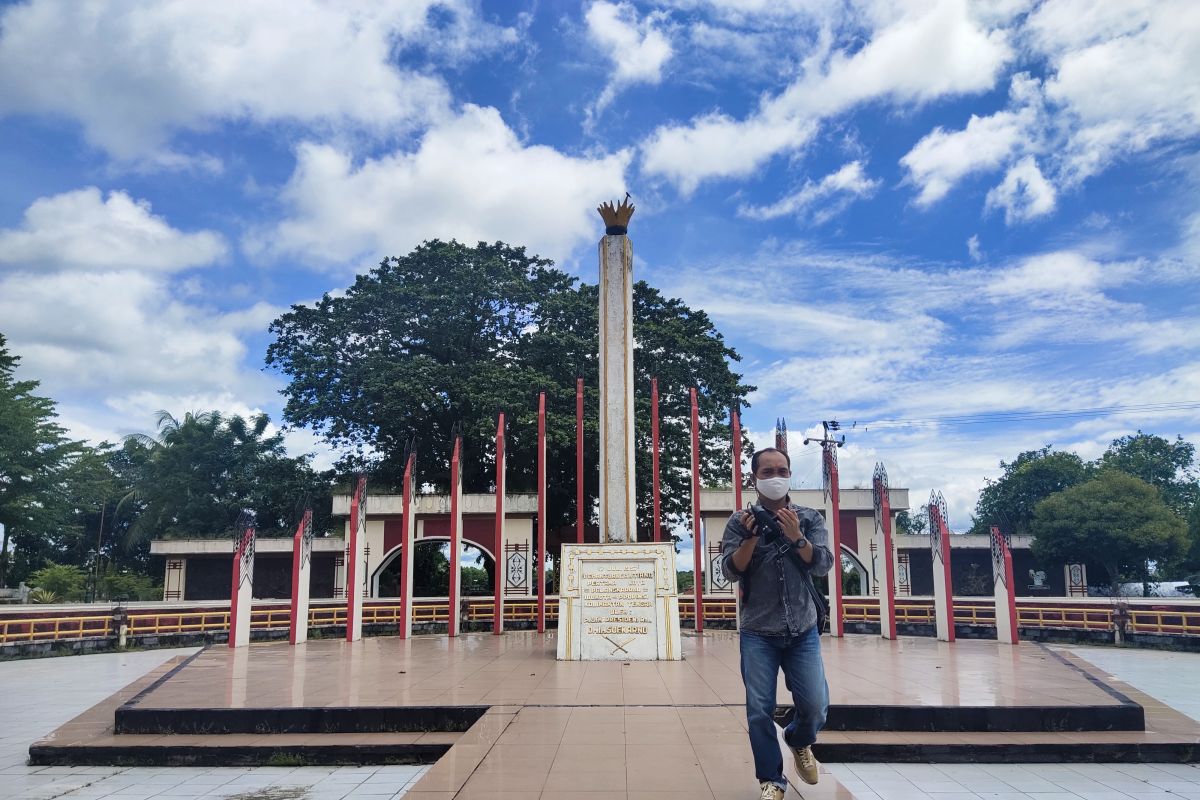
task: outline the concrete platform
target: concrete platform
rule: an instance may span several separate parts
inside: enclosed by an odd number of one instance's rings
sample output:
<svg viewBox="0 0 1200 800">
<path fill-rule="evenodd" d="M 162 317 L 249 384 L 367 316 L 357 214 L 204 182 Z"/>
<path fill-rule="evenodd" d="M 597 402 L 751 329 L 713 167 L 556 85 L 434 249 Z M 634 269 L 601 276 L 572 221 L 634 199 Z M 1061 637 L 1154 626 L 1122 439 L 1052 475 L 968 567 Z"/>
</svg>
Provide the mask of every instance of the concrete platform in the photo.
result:
<svg viewBox="0 0 1200 800">
<path fill-rule="evenodd" d="M 683 662 L 558 662 L 553 633 L 369 639 L 348 646 L 344 641 L 312 641 L 298 648 L 271 642 L 237 650 L 210 648 L 152 674 L 30 747 L 35 763 L 437 763 L 413 790 L 420 796 L 481 796 L 488 791 L 540 792 L 588 779 L 591 800 L 601 785 L 621 794 L 663 789 L 654 773 L 670 762 L 673 789 L 704 797 L 753 785 L 735 633 L 711 632 L 685 638 Z M 830 724 L 814 748 L 824 762 L 1200 761 L 1200 724 L 1068 655 L 1035 643 L 1011 647 L 984 641 L 957 642 L 853 636 L 822 641 L 832 698 Z M 781 682 L 780 717 L 791 711 Z"/>
</svg>

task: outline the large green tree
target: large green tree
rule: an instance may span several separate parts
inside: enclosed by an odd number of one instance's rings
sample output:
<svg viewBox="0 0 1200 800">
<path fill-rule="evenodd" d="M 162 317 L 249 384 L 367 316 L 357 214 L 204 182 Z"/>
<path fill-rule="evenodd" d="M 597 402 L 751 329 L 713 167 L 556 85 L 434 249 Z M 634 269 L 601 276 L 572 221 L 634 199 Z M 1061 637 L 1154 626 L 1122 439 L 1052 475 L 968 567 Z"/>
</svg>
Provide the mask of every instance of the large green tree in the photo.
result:
<svg viewBox="0 0 1200 800">
<path fill-rule="evenodd" d="M 989 479 L 980 493 L 973 519 L 972 533 L 986 533 L 990 526 L 997 525 L 1010 534 L 1029 534 L 1031 530 L 1035 508 L 1039 502 L 1054 494 L 1084 481 L 1090 476 L 1091 470 L 1077 454 L 1054 450 L 1048 445 L 1040 449 L 1020 453 L 1014 461 L 1000 464 L 1003 474 L 994 481 Z"/>
<path fill-rule="evenodd" d="M 1196 468 L 1195 446 L 1178 436 L 1173 441 L 1138 430 L 1136 434 L 1116 438 L 1097 463 L 1102 467 L 1116 469 L 1139 478 L 1159 488 L 1164 502 L 1180 517 L 1187 518 L 1200 496 L 1200 473 Z"/>
<path fill-rule="evenodd" d="M 281 432 L 268 433 L 269 419 L 263 413 L 247 419 L 237 415 L 227 416 L 213 412 L 187 413 L 181 420 L 164 411 L 159 413 L 157 438 L 139 434 L 127 438 L 123 449 L 135 473 L 132 490 L 121 500 L 117 514 L 130 514 L 133 520 L 124 531 L 126 546 L 135 546 L 149 538 L 210 537 L 229 534 L 242 509 L 254 511 L 259 533 L 266 535 L 284 535 L 297 523 L 305 498 L 313 507 L 316 530 L 328 529 L 330 476 L 314 472 L 307 457 L 293 458 L 286 454 Z"/>
<path fill-rule="evenodd" d="M 1159 489 L 1140 479 L 1116 470 L 1104 470 L 1097 477 L 1049 496 L 1036 505 L 1032 527 L 1034 556 L 1044 561 L 1061 563 L 1082 560 L 1103 568 L 1115 598 L 1122 580 L 1143 580 L 1148 578 L 1148 562 L 1177 560 L 1187 546 L 1185 523 L 1163 502 Z"/>
<path fill-rule="evenodd" d="M 0 522 L 5 530 L 0 540 L 0 587 L 12 579 L 20 579 L 44 565 L 46 559 L 40 555 L 44 539 L 60 532 L 70 521 L 67 507 L 63 503 L 68 473 L 71 467 L 87 449 L 82 443 L 70 440 L 58 422 L 54 401 L 34 393 L 40 384 L 36 381 L 17 380 L 14 374 L 20 359 L 9 351 L 4 335 L 0 335 Z M 10 542 L 14 545 L 15 574 L 10 563 Z"/>
<path fill-rule="evenodd" d="M 429 240 L 405 256 L 387 258 L 340 295 L 327 294 L 313 305 L 298 305 L 272 323 L 267 363 L 287 376 L 285 417 L 290 423 L 310 427 L 353 453 L 342 466 L 353 469 L 373 460 L 377 483 L 398 483 L 406 442 L 416 438 L 420 483 L 446 489 L 453 428 L 460 423 L 465 436 L 464 489 L 484 493 L 494 486 L 494 440 L 497 412 L 507 412 L 508 489 L 515 492 L 535 489 L 536 393 L 544 389 L 548 399 L 548 516 L 551 527 L 569 524 L 575 513 L 575 378 L 584 377 L 586 387 L 585 458 L 589 519 L 598 483 L 598 290 L 552 267 L 550 262 L 503 243 L 470 245 Z M 698 386 L 702 430 L 702 476 L 707 483 L 729 483 L 728 410 L 752 391 L 729 366 L 739 358 L 704 314 L 638 281 L 634 289 L 635 399 L 639 519 L 644 537 L 650 526 L 650 378 L 657 375 L 661 400 L 663 508 L 667 524 L 687 514 L 690 447 L 688 388 Z"/>
</svg>

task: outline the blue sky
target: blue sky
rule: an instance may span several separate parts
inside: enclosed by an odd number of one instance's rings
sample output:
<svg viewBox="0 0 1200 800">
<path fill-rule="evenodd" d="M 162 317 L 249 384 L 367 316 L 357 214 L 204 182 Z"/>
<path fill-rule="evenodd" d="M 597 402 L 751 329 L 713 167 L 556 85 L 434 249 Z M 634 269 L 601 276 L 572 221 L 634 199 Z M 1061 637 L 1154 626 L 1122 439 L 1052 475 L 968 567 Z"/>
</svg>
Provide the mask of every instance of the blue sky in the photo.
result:
<svg viewBox="0 0 1200 800">
<path fill-rule="evenodd" d="M 267 323 L 288 306 L 349 285 L 353 275 L 430 237 L 521 243 L 588 281 L 595 281 L 596 204 L 632 192 L 638 209 L 631 228 L 638 276 L 708 312 L 740 353 L 748 381 L 759 386 L 743 422 L 761 445 L 778 415 L 786 417 L 797 441 L 828 418 L 857 423 L 841 456 L 846 483 L 864 482 L 877 460 L 922 503 L 932 488 L 945 492 L 955 527 L 966 526 L 980 485 L 1021 450 L 1052 444 L 1095 458 L 1113 437 L 1141 429 L 1200 442 L 1196 405 L 1166 409 L 1157 404 L 1200 402 L 1200 155 L 1200 7 L 1191 1 L 933 0 L 698 0 L 474 3 L 466 1 L 34 2 L 0 4 L 0 329 L 77 436 L 98 440 L 149 429 L 156 409 L 280 413 L 279 376 L 262 371 Z M 958 425 L 938 417 L 1084 408 L 1127 409 L 1075 416 Z M 799 455 L 795 471 L 810 486 L 821 479 L 812 453 Z M 313 437 L 296 430 L 287 439 L 296 453 L 315 449 Z"/>
</svg>

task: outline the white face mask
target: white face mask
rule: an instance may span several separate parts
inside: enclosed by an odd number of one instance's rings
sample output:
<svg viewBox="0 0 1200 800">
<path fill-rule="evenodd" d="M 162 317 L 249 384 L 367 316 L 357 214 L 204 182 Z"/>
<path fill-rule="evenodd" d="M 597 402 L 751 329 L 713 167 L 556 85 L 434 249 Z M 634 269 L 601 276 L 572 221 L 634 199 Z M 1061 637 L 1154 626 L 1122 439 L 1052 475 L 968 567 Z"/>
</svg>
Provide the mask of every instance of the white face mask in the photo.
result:
<svg viewBox="0 0 1200 800">
<path fill-rule="evenodd" d="M 771 478 L 756 479 L 755 487 L 759 494 L 768 499 L 773 501 L 781 499 L 788 494 L 790 481 L 787 477 L 773 477 Z"/>
</svg>

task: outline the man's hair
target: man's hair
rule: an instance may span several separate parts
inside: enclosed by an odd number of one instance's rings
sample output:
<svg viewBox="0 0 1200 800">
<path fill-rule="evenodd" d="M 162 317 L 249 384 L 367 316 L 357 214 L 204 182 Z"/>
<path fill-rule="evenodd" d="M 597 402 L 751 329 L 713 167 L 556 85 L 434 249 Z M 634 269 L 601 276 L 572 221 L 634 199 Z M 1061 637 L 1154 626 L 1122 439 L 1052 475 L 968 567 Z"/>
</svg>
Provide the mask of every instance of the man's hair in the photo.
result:
<svg viewBox="0 0 1200 800">
<path fill-rule="evenodd" d="M 787 452 L 781 450 L 773 447 L 768 447 L 757 451 L 752 455 L 751 464 L 751 469 L 752 475 L 756 475 L 759 462 L 762 455 L 768 453 L 779 453 L 784 456 L 790 471 L 790 457 Z"/>
</svg>

